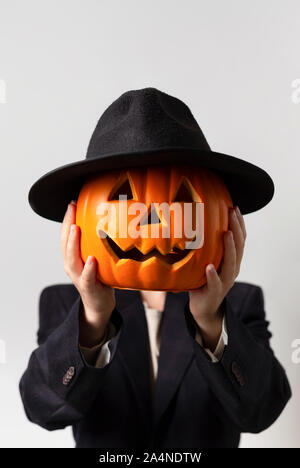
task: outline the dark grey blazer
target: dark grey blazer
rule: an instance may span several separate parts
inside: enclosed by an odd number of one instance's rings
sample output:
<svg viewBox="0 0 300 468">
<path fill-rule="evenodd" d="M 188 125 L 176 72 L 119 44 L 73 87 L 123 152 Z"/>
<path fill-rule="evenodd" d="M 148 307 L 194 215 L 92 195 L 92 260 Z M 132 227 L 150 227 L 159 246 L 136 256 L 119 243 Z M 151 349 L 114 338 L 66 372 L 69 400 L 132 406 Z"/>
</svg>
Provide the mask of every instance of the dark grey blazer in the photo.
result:
<svg viewBox="0 0 300 468">
<path fill-rule="evenodd" d="M 104 368 L 94 368 L 86 362 L 78 346 L 78 319 L 82 306 L 81 298 L 73 284 L 59 284 L 47 287 L 41 292 L 39 305 L 40 321 L 38 336 L 38 347 L 31 355 L 28 366 L 20 382 L 20 391 L 27 417 L 32 421 L 49 430 L 60 429 L 72 424 L 77 447 L 176 448 L 238 447 L 241 432 L 260 432 L 272 424 L 280 414 L 292 393 L 284 370 L 274 355 L 269 343 L 271 335 L 265 316 L 262 290 L 258 286 L 236 282 L 224 300 L 228 338 L 228 344 L 219 363 L 213 363 L 205 351 L 195 340 L 195 323 L 188 304 L 188 293 L 168 293 L 162 320 L 160 353 L 157 382 L 153 402 L 151 397 L 150 358 L 146 318 L 139 291 L 116 290 L 116 305 L 111 318 L 117 329 L 117 335 L 110 341 L 111 360 Z"/>
</svg>

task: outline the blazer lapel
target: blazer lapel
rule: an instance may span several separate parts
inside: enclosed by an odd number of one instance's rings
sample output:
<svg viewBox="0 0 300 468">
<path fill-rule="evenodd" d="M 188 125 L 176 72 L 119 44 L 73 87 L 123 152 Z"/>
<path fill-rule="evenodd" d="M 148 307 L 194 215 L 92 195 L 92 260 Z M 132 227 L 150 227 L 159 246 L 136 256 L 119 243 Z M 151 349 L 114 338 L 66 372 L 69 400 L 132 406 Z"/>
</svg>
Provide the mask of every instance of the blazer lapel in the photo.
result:
<svg viewBox="0 0 300 468">
<path fill-rule="evenodd" d="M 150 348 L 147 324 L 143 305 L 139 291 L 131 290 L 116 290 L 116 306 L 123 318 L 124 326 L 119 343 L 119 355 L 124 369 L 130 381 L 140 408 L 143 425 L 147 421 L 151 421 L 152 407 L 151 382 L 151 373 Z"/>
<path fill-rule="evenodd" d="M 161 325 L 160 352 L 158 364 L 158 373 L 153 398 L 151 390 L 151 369 L 150 346 L 148 334 L 147 322 L 140 292 L 133 290 L 116 290 L 116 305 L 124 320 L 124 328 L 119 340 L 119 353 L 120 359 L 133 388 L 140 407 L 143 425 L 148 420 L 151 424 L 158 425 L 162 417 L 175 393 L 194 354 L 191 338 L 187 329 L 184 312 L 184 307 L 188 300 L 188 292 L 176 293 L 167 292 Z"/>
<path fill-rule="evenodd" d="M 187 329 L 184 312 L 184 307 L 188 300 L 188 292 L 174 293 L 168 292 L 166 299 L 164 313 L 162 318 L 161 333 L 160 352 L 158 366 L 158 373 L 154 396 L 154 425 L 158 424 L 168 406 L 178 387 L 190 362 L 194 355 L 194 351 L 189 333 Z"/>
</svg>

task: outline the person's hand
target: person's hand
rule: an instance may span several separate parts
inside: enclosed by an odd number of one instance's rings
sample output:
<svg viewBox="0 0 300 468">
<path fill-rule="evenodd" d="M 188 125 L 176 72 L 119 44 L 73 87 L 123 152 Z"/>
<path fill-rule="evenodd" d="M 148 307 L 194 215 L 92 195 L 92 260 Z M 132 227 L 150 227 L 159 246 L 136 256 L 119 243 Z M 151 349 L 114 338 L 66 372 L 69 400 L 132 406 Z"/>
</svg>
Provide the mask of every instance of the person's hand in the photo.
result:
<svg viewBox="0 0 300 468">
<path fill-rule="evenodd" d="M 80 250 L 80 227 L 76 225 L 76 202 L 72 201 L 68 206 L 61 227 L 61 245 L 65 271 L 77 289 L 81 297 L 83 305 L 83 313 L 80 319 L 80 334 L 79 341 L 82 346 L 92 347 L 100 342 L 104 335 L 108 321 L 115 306 L 115 300 L 114 289 L 103 284 L 98 280 L 97 265 L 97 261 L 93 256 L 89 256 L 85 264 L 81 259 Z"/>
<path fill-rule="evenodd" d="M 238 208 L 238 207 L 229 210 L 229 230 L 224 233 L 224 254 L 222 263 L 220 273 L 217 272 L 213 264 L 207 265 L 206 270 L 207 284 L 197 290 L 189 291 L 189 304 L 190 310 L 201 331 L 201 334 L 206 346 L 212 351 L 214 351 L 222 329 L 223 312 L 220 307 L 224 298 L 231 288 L 240 270 L 240 266 L 243 254 L 246 236 L 246 230 L 244 220 Z"/>
</svg>

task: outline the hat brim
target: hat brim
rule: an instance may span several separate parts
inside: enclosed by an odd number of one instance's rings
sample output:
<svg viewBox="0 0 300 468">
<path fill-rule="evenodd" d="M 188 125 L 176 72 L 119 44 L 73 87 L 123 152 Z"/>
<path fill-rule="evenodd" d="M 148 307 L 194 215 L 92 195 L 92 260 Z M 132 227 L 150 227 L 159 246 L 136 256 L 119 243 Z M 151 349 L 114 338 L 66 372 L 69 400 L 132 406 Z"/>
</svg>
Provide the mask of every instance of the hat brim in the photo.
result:
<svg viewBox="0 0 300 468">
<path fill-rule="evenodd" d="M 77 200 L 80 191 L 83 184 L 88 177 L 98 172 L 116 169 L 149 166 L 155 164 L 186 164 L 206 168 L 216 171 L 222 178 L 230 192 L 234 205 L 238 205 L 242 214 L 247 214 L 259 210 L 270 202 L 274 194 L 274 184 L 270 176 L 261 168 L 241 159 L 225 154 L 213 151 L 203 152 L 192 148 L 164 148 L 146 152 L 110 154 L 97 158 L 87 159 L 64 165 L 45 174 L 34 183 L 30 189 L 28 196 L 29 204 L 35 212 L 46 219 L 62 222 L 69 202 L 73 199 Z"/>
</svg>

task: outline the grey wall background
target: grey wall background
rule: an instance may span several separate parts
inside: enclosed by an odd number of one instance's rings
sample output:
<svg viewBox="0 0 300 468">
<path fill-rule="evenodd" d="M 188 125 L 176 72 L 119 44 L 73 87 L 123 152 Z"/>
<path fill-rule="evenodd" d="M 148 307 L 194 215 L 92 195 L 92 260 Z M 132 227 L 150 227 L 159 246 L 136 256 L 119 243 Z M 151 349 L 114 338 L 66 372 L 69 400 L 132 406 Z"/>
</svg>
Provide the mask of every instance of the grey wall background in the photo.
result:
<svg viewBox="0 0 300 468">
<path fill-rule="evenodd" d="M 27 201 L 27 193 L 32 183 L 44 173 L 58 166 L 84 158 L 88 142 L 97 120 L 106 107 L 123 92 L 152 85 L 187 102 L 214 149 L 242 157 L 265 168 L 276 181 L 276 194 L 271 204 L 262 211 L 246 216 L 248 238 L 240 279 L 262 285 L 265 295 L 266 309 L 273 334 L 272 344 L 276 354 L 287 370 L 294 395 L 281 417 L 272 427 L 260 434 L 244 434 L 241 447 L 300 447 L 300 438 L 298 428 L 300 405 L 300 364 L 293 364 L 291 343 L 300 336 L 299 295 L 300 250 L 299 245 L 299 180 L 300 106 L 292 96 L 292 83 L 300 77 L 299 43 L 300 35 L 300 3 L 296 0 L 250 0 L 241 2 L 237 0 L 190 1 L 92 0 L 28 1 L 0 0 L 0 75 L 2 94 L 0 101 L 1 209 L 1 283 L 0 343 L 5 349 L 0 354 L 0 446 L 5 447 L 55 447 L 74 446 L 70 429 L 50 433 L 28 422 L 25 417 L 18 391 L 18 381 L 35 346 L 39 293 L 45 285 L 70 281 L 63 269 L 59 237 L 60 225 L 43 219 L 32 212 Z"/>
</svg>

